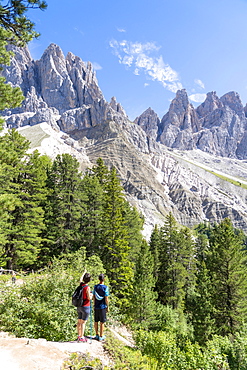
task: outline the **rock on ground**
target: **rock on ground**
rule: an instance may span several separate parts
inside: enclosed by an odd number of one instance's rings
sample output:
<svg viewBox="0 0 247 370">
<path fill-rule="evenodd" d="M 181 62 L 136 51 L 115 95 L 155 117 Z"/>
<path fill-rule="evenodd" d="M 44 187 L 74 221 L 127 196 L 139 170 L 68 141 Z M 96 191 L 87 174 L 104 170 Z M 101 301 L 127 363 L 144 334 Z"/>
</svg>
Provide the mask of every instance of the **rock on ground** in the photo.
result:
<svg viewBox="0 0 247 370">
<path fill-rule="evenodd" d="M 41 339 L 15 338 L 7 333 L 0 332 L 0 357 L 1 369 L 12 370 L 60 370 L 64 361 L 69 358 L 70 353 L 75 352 L 85 353 L 89 352 L 92 357 L 100 358 L 103 364 L 105 365 L 109 364 L 109 360 L 104 352 L 103 344 L 93 339 L 91 344 L 89 339 L 88 343 L 65 342 L 52 342 Z"/>
</svg>

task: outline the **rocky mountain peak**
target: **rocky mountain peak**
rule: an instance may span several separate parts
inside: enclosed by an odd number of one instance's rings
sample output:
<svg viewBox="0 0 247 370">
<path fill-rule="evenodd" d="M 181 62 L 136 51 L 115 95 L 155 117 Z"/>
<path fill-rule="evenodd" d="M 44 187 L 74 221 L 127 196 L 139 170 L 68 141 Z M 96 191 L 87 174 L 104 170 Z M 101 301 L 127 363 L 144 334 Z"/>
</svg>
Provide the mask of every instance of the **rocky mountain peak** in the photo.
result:
<svg viewBox="0 0 247 370">
<path fill-rule="evenodd" d="M 186 111 L 190 105 L 187 93 L 185 89 L 181 89 L 183 90 L 178 90 L 176 94 L 176 96 L 172 101 L 169 110 L 179 112 Z"/>
<path fill-rule="evenodd" d="M 147 136 L 155 140 L 156 140 L 157 136 L 158 128 L 160 124 L 160 120 L 157 114 L 149 107 L 146 111 L 141 114 L 141 116 L 137 117 L 134 121 L 134 123 L 138 125 L 146 132 Z"/>
<path fill-rule="evenodd" d="M 19 85 L 23 91 L 26 98 L 21 108 L 12 109 L 13 116 L 6 119 L 7 127 L 17 127 L 30 124 L 30 115 L 17 116 L 16 114 L 27 112 L 33 112 L 37 113 L 39 109 L 43 109 L 40 117 L 44 116 L 44 109 L 52 108 L 47 114 L 54 111 L 56 116 L 52 121 L 54 127 L 54 120 L 58 119 L 57 114 L 61 115 L 59 121 L 63 129 L 68 132 L 92 126 L 105 119 L 106 113 L 109 109 L 109 105 L 105 100 L 98 84 L 92 63 L 85 64 L 80 58 L 69 52 L 65 58 L 60 46 L 51 43 L 44 52 L 40 60 L 34 61 L 26 48 L 18 48 L 14 47 L 15 56 L 12 58 L 11 65 L 5 69 L 4 75 L 8 81 L 15 85 Z M 121 114 L 125 114 L 119 103 L 117 109 Z M 11 115 L 10 111 L 7 116 Z"/>
<path fill-rule="evenodd" d="M 244 110 L 244 108 L 240 97 L 238 93 L 233 91 L 227 93 L 220 98 L 220 100 L 224 105 L 228 107 L 237 114 L 241 116 L 245 115 Z"/>
<path fill-rule="evenodd" d="M 1 70 L 1 75 L 6 78 L 6 80 L 14 86 L 20 86 L 24 92 L 25 85 L 24 87 L 24 81 L 23 81 L 25 73 L 28 67 L 32 60 L 30 53 L 27 47 L 21 48 L 18 47 L 14 45 L 7 45 L 7 50 L 13 51 L 15 55 L 12 59 L 11 62 L 10 66 L 5 66 L 4 70 L 2 72 Z"/>
<path fill-rule="evenodd" d="M 109 105 L 110 105 L 111 108 L 115 111 L 121 114 L 126 117 L 127 117 L 127 115 L 122 106 L 120 103 L 118 103 L 115 97 L 112 97 Z"/>
<path fill-rule="evenodd" d="M 192 104 L 190 104 L 186 90 L 182 89 L 177 92 L 175 97 L 171 103 L 169 109 L 168 113 L 163 117 L 159 126 L 159 130 L 158 139 L 161 143 L 166 145 L 170 147 L 185 149 L 193 149 L 192 134 L 198 131 L 199 127 L 199 123 L 197 114 Z"/>
<path fill-rule="evenodd" d="M 169 108 L 168 115 L 163 117 L 164 123 L 167 124 L 167 121 L 182 130 L 186 129 L 190 129 L 193 131 L 197 131 L 197 122 L 198 120 L 197 115 L 193 106 L 189 101 L 187 93 L 185 89 L 177 90 L 176 97 L 172 101 Z"/>
<path fill-rule="evenodd" d="M 224 107 L 223 106 L 223 104 L 216 94 L 216 92 L 214 91 L 212 92 L 207 93 L 207 96 L 205 100 L 196 110 L 197 113 L 200 118 L 204 117 L 211 113 L 216 109 Z"/>
</svg>

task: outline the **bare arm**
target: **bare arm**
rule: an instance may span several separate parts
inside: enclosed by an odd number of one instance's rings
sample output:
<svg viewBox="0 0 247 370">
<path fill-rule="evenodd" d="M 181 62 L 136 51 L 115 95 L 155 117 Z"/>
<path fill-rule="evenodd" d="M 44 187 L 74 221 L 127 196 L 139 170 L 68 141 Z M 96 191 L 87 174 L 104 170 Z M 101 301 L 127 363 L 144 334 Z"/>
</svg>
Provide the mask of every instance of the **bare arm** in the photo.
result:
<svg viewBox="0 0 247 370">
<path fill-rule="evenodd" d="M 93 296 L 91 292 L 90 291 L 90 287 L 87 287 L 86 291 L 87 299 L 90 300 L 91 300 Z"/>
<path fill-rule="evenodd" d="M 107 295 L 105 298 L 105 300 L 107 307 L 107 313 L 109 310 L 109 299 Z"/>
<path fill-rule="evenodd" d="M 80 281 L 80 283 L 84 281 L 83 280 L 84 275 L 87 271 L 86 268 L 81 276 Z"/>
</svg>

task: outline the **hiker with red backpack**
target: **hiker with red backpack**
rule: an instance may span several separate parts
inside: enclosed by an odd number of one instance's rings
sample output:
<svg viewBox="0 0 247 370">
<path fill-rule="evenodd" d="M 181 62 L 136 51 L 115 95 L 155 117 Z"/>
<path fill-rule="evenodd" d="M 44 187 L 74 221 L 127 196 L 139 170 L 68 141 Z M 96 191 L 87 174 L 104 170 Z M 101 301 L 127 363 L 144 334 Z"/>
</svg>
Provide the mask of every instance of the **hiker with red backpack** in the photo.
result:
<svg viewBox="0 0 247 370">
<path fill-rule="evenodd" d="M 84 335 L 84 334 L 86 323 L 90 314 L 90 302 L 92 298 L 92 293 L 90 292 L 90 288 L 87 284 L 91 281 L 91 277 L 90 273 L 85 272 L 82 277 L 81 279 L 80 286 L 78 286 L 82 289 L 81 296 L 81 302 L 80 306 L 77 307 L 78 317 L 77 328 L 78 336 L 77 341 L 80 342 L 87 342 L 87 338 Z"/>
</svg>

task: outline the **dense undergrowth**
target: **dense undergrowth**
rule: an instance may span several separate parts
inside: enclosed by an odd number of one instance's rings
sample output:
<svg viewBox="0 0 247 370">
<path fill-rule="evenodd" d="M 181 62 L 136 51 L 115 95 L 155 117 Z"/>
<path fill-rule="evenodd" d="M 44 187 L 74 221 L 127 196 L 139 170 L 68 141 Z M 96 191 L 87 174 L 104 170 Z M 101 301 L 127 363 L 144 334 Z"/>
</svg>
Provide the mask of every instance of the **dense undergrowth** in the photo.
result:
<svg viewBox="0 0 247 370">
<path fill-rule="evenodd" d="M 228 338 L 216 336 L 202 347 L 197 344 L 192 342 L 185 338 L 179 338 L 168 332 L 164 332 L 154 333 L 145 331 L 136 332 L 136 348 L 131 348 L 127 347 L 113 336 L 111 333 L 108 333 L 107 339 L 104 345 L 105 349 L 112 360 L 112 365 L 104 366 L 100 360 L 92 358 L 89 354 L 72 354 L 69 360 L 64 363 L 64 369 L 77 370 L 82 369 L 106 370 L 110 369 L 119 370 L 228 370 L 232 369 L 237 370 L 242 370 L 246 369 L 247 357 L 247 340 L 239 337 L 232 341 Z"/>
<path fill-rule="evenodd" d="M 156 330 L 133 329 L 136 348 L 130 348 L 120 342 L 108 331 L 104 347 L 112 361 L 112 365 L 104 366 L 99 359 L 94 359 L 87 355 L 73 354 L 69 360 L 64 364 L 64 369 L 78 370 L 82 368 L 100 370 L 119 369 L 163 370 L 247 370 L 247 336 L 244 332 L 233 337 L 214 336 L 202 345 L 194 341 L 189 328 L 184 324 L 181 328 L 181 323 L 176 316 L 171 314 L 171 309 L 164 308 L 163 315 L 159 315 L 159 319 L 156 323 Z M 43 338 L 54 341 L 69 341 L 76 337 L 76 311 L 71 302 L 71 295 L 79 279 L 78 270 L 86 265 L 92 271 L 92 275 L 97 278 L 97 271 L 102 270 L 102 266 L 100 260 L 94 256 L 86 260 L 82 249 L 77 255 L 65 260 L 55 260 L 52 266 L 48 268 L 40 274 L 33 274 L 25 278 L 25 282 L 22 286 L 6 283 L 6 278 L 1 280 L 0 326 L 2 330 L 10 332 L 19 337 Z M 112 297 L 109 321 L 115 321 L 122 320 L 114 303 L 114 297 Z M 93 279 L 91 285 L 95 284 Z"/>
<path fill-rule="evenodd" d="M 75 288 L 79 283 L 80 276 L 79 272 L 84 270 L 85 267 L 89 268 L 95 278 L 90 284 L 92 288 L 97 281 L 97 277 L 98 271 L 104 271 L 100 259 L 94 256 L 86 260 L 84 248 L 71 257 L 67 256 L 62 260 L 54 260 L 53 265 L 42 272 L 42 274 L 31 274 L 25 278 L 25 283 L 21 286 L 12 285 L 1 284 L 0 323 L 1 329 L 12 333 L 18 337 L 44 338 L 51 341 L 70 341 L 77 337 L 76 331 L 77 313 L 75 308 L 71 303 L 71 297 Z"/>
</svg>

